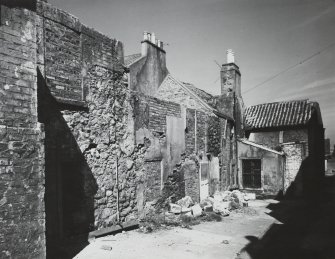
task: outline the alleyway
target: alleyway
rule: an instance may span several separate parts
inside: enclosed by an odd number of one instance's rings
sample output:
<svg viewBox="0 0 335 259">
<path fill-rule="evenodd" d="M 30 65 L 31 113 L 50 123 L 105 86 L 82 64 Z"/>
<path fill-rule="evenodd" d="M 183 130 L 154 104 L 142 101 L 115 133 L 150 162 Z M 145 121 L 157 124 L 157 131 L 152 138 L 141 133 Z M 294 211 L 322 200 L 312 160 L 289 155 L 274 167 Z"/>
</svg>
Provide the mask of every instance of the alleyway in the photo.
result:
<svg viewBox="0 0 335 259">
<path fill-rule="evenodd" d="M 76 258 L 80 259 L 117 258 L 134 258 L 138 259 L 165 258 L 235 258 L 241 249 L 249 243 L 247 236 L 255 235 L 261 237 L 274 222 L 276 220 L 266 214 L 271 211 L 265 207 L 277 201 L 271 200 L 263 201 L 251 201 L 249 207 L 244 213 L 238 212 L 233 212 L 230 216 L 223 218 L 222 222 L 208 222 L 193 226 L 191 230 L 183 228 L 174 228 L 167 230 L 163 230 L 149 234 L 145 234 L 134 231 L 128 232 L 114 236 L 108 236 L 98 239 L 83 250 Z M 100 249 L 104 245 L 113 247 L 111 251 Z"/>
<path fill-rule="evenodd" d="M 75 257 L 79 259 L 118 258 L 195 258 L 231 258 L 244 259 L 251 258 L 255 259 L 264 258 L 326 258 L 335 258 L 335 250 L 334 246 L 335 240 L 335 176 L 327 176 L 324 190 L 320 198 L 308 203 L 300 200 L 277 201 L 273 200 L 262 200 L 250 201 L 248 210 L 242 212 L 233 212 L 229 217 L 225 217 L 222 222 L 209 222 L 194 226 L 190 229 L 180 228 L 173 228 L 144 235 L 137 230 L 97 239 L 88 246 Z M 111 247 L 111 250 L 103 250 L 103 246 Z"/>
</svg>

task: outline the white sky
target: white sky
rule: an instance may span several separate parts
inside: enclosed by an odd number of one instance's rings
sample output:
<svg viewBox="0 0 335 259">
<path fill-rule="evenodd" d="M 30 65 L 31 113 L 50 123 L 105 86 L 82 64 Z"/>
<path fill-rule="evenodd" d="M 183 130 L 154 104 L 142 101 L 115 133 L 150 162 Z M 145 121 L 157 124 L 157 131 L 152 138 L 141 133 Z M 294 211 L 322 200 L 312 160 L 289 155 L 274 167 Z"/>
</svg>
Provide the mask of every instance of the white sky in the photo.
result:
<svg viewBox="0 0 335 259">
<path fill-rule="evenodd" d="M 236 62 L 242 72 L 242 93 L 272 76 L 298 63 L 335 42 L 335 0 L 329 0 L 49 0 L 48 2 L 77 16 L 85 24 L 123 42 L 126 54 L 140 53 L 140 43 L 143 31 L 155 32 L 158 38 L 166 43 L 167 61 L 170 72 L 179 79 L 193 84 L 213 94 L 220 94 L 219 68 L 214 61 L 225 63 L 227 49 L 232 48 L 236 56 Z M 331 138 L 332 145 L 335 145 L 335 45 L 304 63 L 259 87 L 242 95 L 247 106 L 260 103 L 293 99 L 308 99 L 320 102 L 326 136 Z"/>
</svg>

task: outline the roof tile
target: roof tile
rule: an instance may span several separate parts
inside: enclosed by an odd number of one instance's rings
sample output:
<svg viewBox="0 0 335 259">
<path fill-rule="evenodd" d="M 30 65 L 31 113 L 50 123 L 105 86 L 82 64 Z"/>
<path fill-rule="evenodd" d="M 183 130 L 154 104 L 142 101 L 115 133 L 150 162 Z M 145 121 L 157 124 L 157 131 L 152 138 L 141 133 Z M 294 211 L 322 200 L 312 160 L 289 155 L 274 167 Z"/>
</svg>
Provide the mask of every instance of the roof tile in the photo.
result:
<svg viewBox="0 0 335 259">
<path fill-rule="evenodd" d="M 311 117 L 312 113 L 312 108 L 314 103 L 307 100 L 295 100 L 293 101 L 278 102 L 272 103 L 268 103 L 252 106 L 247 108 L 245 112 L 245 124 L 247 128 L 252 129 L 256 129 L 278 127 L 293 126 L 306 125 Z"/>
</svg>

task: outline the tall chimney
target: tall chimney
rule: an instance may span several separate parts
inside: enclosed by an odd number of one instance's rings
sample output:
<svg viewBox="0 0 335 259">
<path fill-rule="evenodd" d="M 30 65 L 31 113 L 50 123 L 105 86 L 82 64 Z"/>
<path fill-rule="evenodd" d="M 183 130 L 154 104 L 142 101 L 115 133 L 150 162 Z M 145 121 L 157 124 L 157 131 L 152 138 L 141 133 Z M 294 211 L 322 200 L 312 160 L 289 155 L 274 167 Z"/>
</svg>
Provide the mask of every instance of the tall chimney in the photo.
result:
<svg viewBox="0 0 335 259">
<path fill-rule="evenodd" d="M 142 67 L 141 74 L 140 78 L 135 79 L 138 82 L 130 87 L 148 95 L 154 95 L 157 90 L 162 82 L 165 78 L 168 72 L 166 65 L 166 52 L 163 48 L 163 42 L 159 40 L 153 32 L 151 33 L 144 31 L 141 43 L 141 59 L 145 63 L 138 65 Z"/>
<path fill-rule="evenodd" d="M 241 96 L 241 74 L 239 70 L 239 68 L 235 63 L 235 58 L 234 53 L 232 49 L 228 49 L 227 52 L 227 63 L 222 65 L 221 72 L 221 95 L 226 94 L 230 92 L 232 92 L 236 94 L 236 96 Z"/>
</svg>

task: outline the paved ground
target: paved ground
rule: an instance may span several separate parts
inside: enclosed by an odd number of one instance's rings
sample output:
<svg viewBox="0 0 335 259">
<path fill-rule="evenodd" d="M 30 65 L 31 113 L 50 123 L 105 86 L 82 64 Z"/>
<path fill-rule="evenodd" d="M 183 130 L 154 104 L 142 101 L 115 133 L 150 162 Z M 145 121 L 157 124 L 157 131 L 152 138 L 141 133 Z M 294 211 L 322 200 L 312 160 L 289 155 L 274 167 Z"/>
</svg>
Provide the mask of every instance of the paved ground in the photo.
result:
<svg viewBox="0 0 335 259">
<path fill-rule="evenodd" d="M 191 230 L 183 228 L 173 228 L 148 234 L 141 233 L 137 231 L 133 231 L 127 232 L 113 236 L 109 236 L 97 239 L 88 246 L 74 258 L 80 259 L 117 258 L 127 259 L 134 258 L 138 259 L 165 258 L 182 259 L 191 258 L 236 258 L 241 249 L 248 245 L 250 241 L 247 236 L 262 236 L 275 221 L 279 224 L 273 217 L 266 214 L 271 212 L 266 207 L 270 204 L 274 204 L 278 202 L 272 200 L 264 200 L 260 201 L 250 201 L 249 208 L 245 213 L 238 212 L 234 212 L 229 216 L 224 218 L 222 222 L 206 222 L 199 225 L 193 226 Z M 112 246 L 111 251 L 101 249 L 102 246 Z"/>
</svg>

